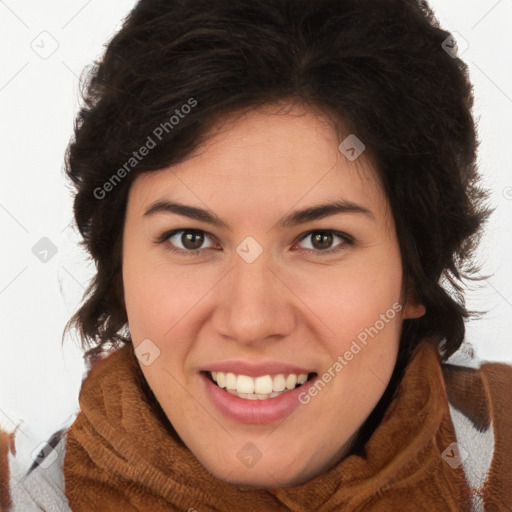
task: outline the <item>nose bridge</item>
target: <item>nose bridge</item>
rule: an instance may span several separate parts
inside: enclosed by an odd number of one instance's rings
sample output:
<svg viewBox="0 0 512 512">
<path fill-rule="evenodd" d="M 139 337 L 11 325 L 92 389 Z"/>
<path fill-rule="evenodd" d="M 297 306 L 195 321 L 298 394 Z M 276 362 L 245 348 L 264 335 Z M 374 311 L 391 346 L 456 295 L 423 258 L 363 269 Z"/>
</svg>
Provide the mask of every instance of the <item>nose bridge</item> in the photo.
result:
<svg viewBox="0 0 512 512">
<path fill-rule="evenodd" d="M 289 299 L 291 295 L 269 267 L 272 263 L 268 254 L 263 253 L 252 262 L 247 262 L 243 257 L 236 255 L 233 262 L 233 268 L 222 288 L 222 297 L 218 306 L 221 310 L 219 316 L 220 322 L 217 323 L 217 329 L 223 334 L 235 339 L 239 342 L 249 344 L 264 340 L 272 336 L 277 337 L 283 337 L 290 333 L 294 325 L 294 317 L 293 306 Z"/>
</svg>

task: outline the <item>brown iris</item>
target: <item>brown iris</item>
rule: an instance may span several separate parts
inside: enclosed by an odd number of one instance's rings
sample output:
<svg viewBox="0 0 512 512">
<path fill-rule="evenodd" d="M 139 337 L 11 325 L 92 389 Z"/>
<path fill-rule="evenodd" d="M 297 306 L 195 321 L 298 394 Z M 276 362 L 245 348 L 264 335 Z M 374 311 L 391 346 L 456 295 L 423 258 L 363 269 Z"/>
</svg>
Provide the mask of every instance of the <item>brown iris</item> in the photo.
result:
<svg viewBox="0 0 512 512">
<path fill-rule="evenodd" d="M 333 234 L 329 232 L 316 232 L 315 234 L 311 235 L 312 241 L 313 246 L 319 250 L 331 248 L 333 240 Z"/>
<path fill-rule="evenodd" d="M 181 237 L 181 241 L 184 247 L 191 250 L 199 249 L 203 243 L 205 238 L 203 233 L 196 231 L 185 231 Z"/>
</svg>

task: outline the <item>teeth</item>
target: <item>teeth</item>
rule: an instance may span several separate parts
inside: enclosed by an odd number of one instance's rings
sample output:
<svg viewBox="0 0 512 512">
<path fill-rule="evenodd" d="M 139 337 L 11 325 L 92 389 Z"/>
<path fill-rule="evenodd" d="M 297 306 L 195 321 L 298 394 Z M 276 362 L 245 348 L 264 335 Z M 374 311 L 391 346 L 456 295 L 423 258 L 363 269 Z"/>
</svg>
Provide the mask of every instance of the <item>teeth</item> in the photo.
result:
<svg viewBox="0 0 512 512">
<path fill-rule="evenodd" d="M 254 392 L 258 394 L 270 394 L 273 390 L 273 379 L 268 375 L 261 377 L 257 377 L 254 381 L 255 383 L 254 388 Z"/>
<path fill-rule="evenodd" d="M 254 393 L 255 384 L 253 379 L 251 377 L 243 375 L 239 375 L 237 379 L 236 388 L 239 393 Z"/>
<path fill-rule="evenodd" d="M 216 381 L 219 387 L 224 388 L 225 386 L 225 374 L 222 372 L 217 372 Z"/>
<path fill-rule="evenodd" d="M 290 374 L 286 376 L 285 374 L 279 374 L 274 376 L 266 375 L 254 378 L 244 375 L 238 375 L 218 371 L 216 372 L 210 372 L 213 379 L 221 388 L 225 388 L 227 392 L 238 397 L 250 400 L 263 400 L 276 397 L 289 390 L 293 389 L 298 385 L 303 385 L 307 380 L 307 374 Z"/>
<path fill-rule="evenodd" d="M 292 374 L 290 374 L 286 379 L 286 388 L 290 390 L 295 388 L 298 380 L 296 375 Z"/>
<path fill-rule="evenodd" d="M 283 374 L 279 374 L 274 377 L 273 382 L 273 391 L 277 392 L 284 391 L 286 388 L 286 380 L 284 375 Z"/>
<path fill-rule="evenodd" d="M 237 388 L 237 378 L 235 374 L 231 373 L 227 373 L 225 383 L 226 381 L 226 388 L 236 390 Z"/>
</svg>

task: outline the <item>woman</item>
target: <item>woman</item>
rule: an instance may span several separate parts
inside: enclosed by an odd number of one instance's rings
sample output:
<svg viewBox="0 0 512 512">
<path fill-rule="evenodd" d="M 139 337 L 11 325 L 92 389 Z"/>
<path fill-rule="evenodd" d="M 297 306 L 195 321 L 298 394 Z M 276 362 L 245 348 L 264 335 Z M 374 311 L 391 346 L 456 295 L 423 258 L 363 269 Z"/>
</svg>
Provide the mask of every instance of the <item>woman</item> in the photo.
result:
<svg viewBox="0 0 512 512">
<path fill-rule="evenodd" d="M 80 393 L 80 411 L 72 425 L 54 436 L 25 479 L 8 489 L 4 500 L 18 507 L 77 511 L 264 510 L 434 511 L 509 510 L 512 506 L 509 397 L 512 369 L 507 365 L 466 360 L 466 366 L 445 363 L 451 355 L 463 359 L 464 322 L 468 315 L 463 302 L 462 278 L 471 271 L 471 255 L 488 212 L 475 163 L 477 142 L 466 65 L 455 55 L 450 34 L 440 28 L 427 4 L 410 0 L 275 0 L 227 2 L 142 0 L 134 9 L 92 73 L 67 156 L 67 172 L 76 187 L 75 219 L 98 269 L 81 308 L 69 323 L 81 332 L 90 368 Z"/>
</svg>

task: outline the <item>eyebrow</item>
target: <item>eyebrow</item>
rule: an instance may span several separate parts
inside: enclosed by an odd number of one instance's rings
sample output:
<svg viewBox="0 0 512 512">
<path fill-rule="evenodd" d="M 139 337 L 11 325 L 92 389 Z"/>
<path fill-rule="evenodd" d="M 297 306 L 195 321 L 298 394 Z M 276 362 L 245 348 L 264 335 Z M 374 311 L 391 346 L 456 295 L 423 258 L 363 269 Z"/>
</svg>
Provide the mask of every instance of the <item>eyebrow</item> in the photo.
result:
<svg viewBox="0 0 512 512">
<path fill-rule="evenodd" d="M 281 228 L 291 227 L 341 213 L 361 214 L 372 220 L 376 220 L 374 215 L 368 208 L 350 201 L 344 200 L 307 207 L 301 210 L 297 210 L 283 217 L 277 224 Z M 151 205 L 143 215 L 145 217 L 151 216 L 160 213 L 167 213 L 176 214 L 216 226 L 230 229 L 229 225 L 212 211 L 171 201 L 165 200 L 158 200 Z"/>
</svg>

